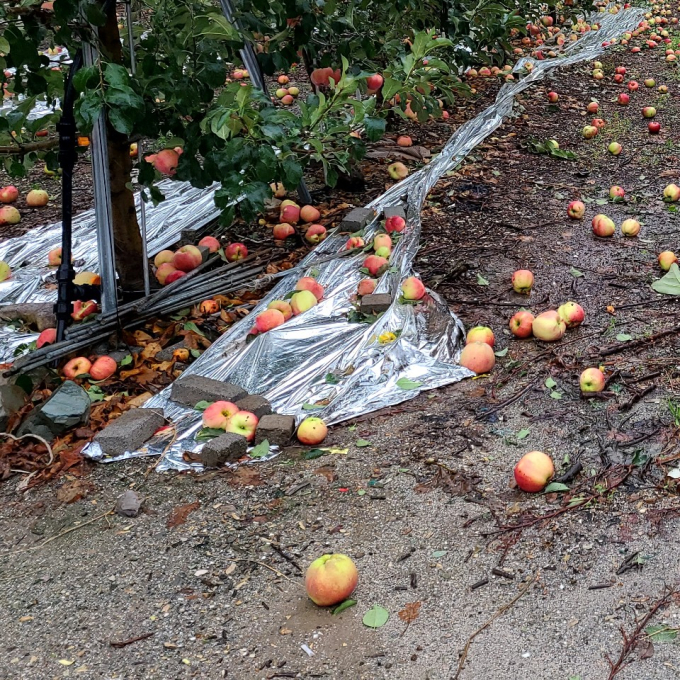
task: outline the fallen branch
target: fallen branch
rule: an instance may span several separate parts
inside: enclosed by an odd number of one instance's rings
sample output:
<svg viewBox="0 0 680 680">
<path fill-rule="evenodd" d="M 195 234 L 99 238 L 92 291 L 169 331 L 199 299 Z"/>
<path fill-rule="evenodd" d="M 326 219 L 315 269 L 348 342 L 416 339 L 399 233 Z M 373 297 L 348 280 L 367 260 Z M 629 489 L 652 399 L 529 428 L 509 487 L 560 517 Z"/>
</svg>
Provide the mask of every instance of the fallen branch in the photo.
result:
<svg viewBox="0 0 680 680">
<path fill-rule="evenodd" d="M 638 340 L 629 341 L 610 346 L 599 351 L 599 356 L 607 356 L 652 342 L 675 333 L 680 332 L 680 325 L 671 328 Z"/>
<path fill-rule="evenodd" d="M 475 419 L 478 420 L 482 420 L 499 411 L 518 400 L 534 386 L 535 386 L 537 379 L 535 378 L 524 388 L 514 395 L 482 414 L 477 415 Z"/>
</svg>

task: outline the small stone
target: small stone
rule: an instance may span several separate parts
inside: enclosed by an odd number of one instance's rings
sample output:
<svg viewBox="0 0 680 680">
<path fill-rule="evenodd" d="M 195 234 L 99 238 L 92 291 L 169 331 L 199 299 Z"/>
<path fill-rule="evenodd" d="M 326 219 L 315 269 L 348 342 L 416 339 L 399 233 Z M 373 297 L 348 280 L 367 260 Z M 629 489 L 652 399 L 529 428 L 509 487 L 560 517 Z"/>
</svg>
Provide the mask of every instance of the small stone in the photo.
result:
<svg viewBox="0 0 680 680">
<path fill-rule="evenodd" d="M 246 397 L 248 392 L 235 385 L 193 374 L 182 378 L 173 383 L 171 394 L 171 399 L 176 402 L 192 408 L 201 401 L 213 402 L 218 401 L 225 401 L 236 402 Z"/>
<path fill-rule="evenodd" d="M 98 443 L 104 453 L 108 455 L 117 455 L 137 449 L 155 433 L 165 422 L 162 409 L 156 408 L 136 408 L 125 412 L 95 436 L 94 441 Z"/>
<path fill-rule="evenodd" d="M 374 294 L 364 295 L 361 299 L 360 311 L 364 314 L 379 314 L 388 310 L 392 303 L 392 298 L 390 294 L 384 293 Z"/>
<path fill-rule="evenodd" d="M 405 211 L 402 206 L 390 206 L 383 209 L 383 215 L 385 219 L 395 216 L 401 217 L 402 219 L 406 220 L 406 215 Z"/>
<path fill-rule="evenodd" d="M 272 445 L 281 447 L 285 446 L 289 443 L 295 429 L 295 420 L 293 416 L 283 415 L 265 415 L 260 420 L 256 432 L 255 443 L 258 444 L 266 440 Z"/>
<path fill-rule="evenodd" d="M 271 414 L 272 410 L 270 402 L 259 395 L 250 395 L 240 400 L 236 404 L 240 410 L 250 412 L 257 416 L 258 420 L 265 416 Z"/>
<path fill-rule="evenodd" d="M 226 433 L 206 442 L 200 453 L 201 460 L 206 467 L 218 467 L 227 462 L 235 462 L 247 453 L 247 442 L 244 436 L 233 433 Z"/>
<path fill-rule="evenodd" d="M 127 517 L 137 517 L 141 504 L 141 499 L 135 491 L 128 489 L 118 498 L 115 507 L 115 512 L 119 515 Z"/>
<path fill-rule="evenodd" d="M 367 208 L 354 208 L 344 217 L 339 226 L 340 231 L 346 231 L 353 232 L 361 230 L 370 222 L 374 219 L 375 215 L 374 210 Z"/>
<path fill-rule="evenodd" d="M 4 385 L 0 387 L 0 431 L 5 431 L 10 418 L 24 406 L 27 396 L 26 392 L 20 387 L 13 385 Z"/>
</svg>

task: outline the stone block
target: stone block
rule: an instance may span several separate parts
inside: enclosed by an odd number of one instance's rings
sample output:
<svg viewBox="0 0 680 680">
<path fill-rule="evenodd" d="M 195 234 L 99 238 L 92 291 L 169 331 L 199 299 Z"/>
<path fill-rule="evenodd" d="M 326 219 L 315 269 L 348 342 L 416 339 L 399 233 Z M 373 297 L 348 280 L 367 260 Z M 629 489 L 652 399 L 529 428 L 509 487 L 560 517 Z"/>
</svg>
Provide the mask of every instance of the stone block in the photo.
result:
<svg viewBox="0 0 680 680">
<path fill-rule="evenodd" d="M 392 299 L 391 294 L 383 293 L 365 295 L 361 298 L 360 311 L 364 314 L 379 314 L 388 310 L 392 303 Z"/>
<path fill-rule="evenodd" d="M 354 208 L 344 217 L 339 226 L 340 231 L 345 231 L 354 232 L 359 231 L 372 221 L 375 216 L 374 210 L 367 208 Z"/>
<path fill-rule="evenodd" d="M 272 410 L 270 402 L 259 395 L 250 395 L 236 402 L 236 404 L 240 410 L 251 412 L 260 419 L 264 416 L 271 414 Z"/>
<path fill-rule="evenodd" d="M 105 454 L 110 455 L 118 455 L 128 451 L 133 451 L 140 447 L 143 443 L 150 439 L 157 430 L 164 425 L 163 409 L 157 408 L 137 408 L 125 412 L 95 436 L 94 441 L 98 443 Z"/>
<path fill-rule="evenodd" d="M 189 375 L 174 382 L 171 393 L 171 399 L 176 402 L 192 408 L 201 401 L 213 402 L 218 401 L 225 401 L 236 402 L 246 397 L 248 393 L 236 385 L 196 375 Z"/>
<path fill-rule="evenodd" d="M 260 420 L 256 432 L 255 443 L 258 444 L 266 440 L 271 444 L 281 447 L 288 445 L 295 429 L 295 420 L 293 416 L 272 414 L 263 416 Z"/>
<path fill-rule="evenodd" d="M 233 433 L 226 433 L 206 442 L 200 453 L 201 460 L 206 467 L 218 467 L 227 462 L 235 462 L 247 453 L 247 440 L 241 435 Z"/>
</svg>

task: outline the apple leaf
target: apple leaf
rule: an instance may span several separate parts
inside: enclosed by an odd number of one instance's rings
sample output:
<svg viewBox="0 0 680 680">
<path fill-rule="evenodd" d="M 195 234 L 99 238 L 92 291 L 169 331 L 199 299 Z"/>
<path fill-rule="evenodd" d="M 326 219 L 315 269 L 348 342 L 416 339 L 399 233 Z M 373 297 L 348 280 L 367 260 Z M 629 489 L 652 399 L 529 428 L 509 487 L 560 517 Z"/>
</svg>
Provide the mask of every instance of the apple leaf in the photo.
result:
<svg viewBox="0 0 680 680">
<path fill-rule="evenodd" d="M 202 412 L 206 410 L 211 404 L 213 402 L 203 401 L 199 401 L 194 407 L 194 409 Z"/>
<path fill-rule="evenodd" d="M 361 448 L 372 446 L 372 444 L 370 441 L 363 439 L 359 439 L 355 442 L 355 446 Z"/>
<path fill-rule="evenodd" d="M 516 435 L 516 439 L 521 440 L 525 438 L 530 434 L 530 430 L 528 429 L 521 429 Z"/>
<path fill-rule="evenodd" d="M 123 366 L 127 366 L 133 363 L 133 357 L 130 353 L 121 360 L 120 364 L 121 368 Z"/>
<path fill-rule="evenodd" d="M 559 400 L 562 398 L 562 393 L 561 393 L 557 391 L 553 391 L 550 393 L 550 397 L 554 399 Z"/>
<path fill-rule="evenodd" d="M 580 271 L 578 270 L 573 267 L 571 267 L 569 271 L 571 275 L 575 278 L 583 277 L 585 275 Z"/>
<path fill-rule="evenodd" d="M 545 386 L 550 389 L 556 387 L 557 383 L 555 381 L 552 377 L 548 377 L 545 382 Z"/>
<path fill-rule="evenodd" d="M 489 284 L 488 280 L 487 280 L 479 274 L 477 274 L 477 284 L 481 286 L 488 286 Z"/>
<path fill-rule="evenodd" d="M 445 556 L 446 555 L 448 551 L 444 550 L 438 550 L 440 551 L 435 551 L 432 553 L 432 557 L 437 559 Z"/>
<path fill-rule="evenodd" d="M 363 624 L 372 628 L 380 628 L 389 620 L 389 611 L 380 605 L 374 605 L 374 607 L 365 613 L 362 620 Z"/>
<path fill-rule="evenodd" d="M 224 429 L 210 428 L 203 428 L 197 433 L 195 437 L 197 441 L 207 441 L 215 438 L 225 433 Z"/>
<path fill-rule="evenodd" d="M 198 327 L 194 322 L 189 322 L 185 324 L 184 325 L 184 330 L 188 331 L 192 331 L 196 333 L 201 336 L 205 337 L 205 335 Z"/>
<path fill-rule="evenodd" d="M 604 198 L 599 198 L 595 200 L 595 204 L 598 205 L 605 205 L 608 203 L 608 199 Z"/>
<path fill-rule="evenodd" d="M 328 453 L 327 451 L 319 448 L 311 449 L 304 454 L 304 460 L 312 460 L 320 457 Z"/>
<path fill-rule="evenodd" d="M 676 263 L 673 263 L 670 268 L 667 274 L 652 283 L 651 286 L 654 291 L 658 293 L 673 295 L 680 295 L 680 269 Z"/>
<path fill-rule="evenodd" d="M 495 352 L 495 356 L 498 357 L 503 357 L 507 355 L 508 351 L 508 347 L 507 347 L 503 349 Z"/>
<path fill-rule="evenodd" d="M 249 451 L 248 454 L 251 458 L 261 458 L 265 456 L 269 453 L 269 443 L 266 439 Z"/>
<path fill-rule="evenodd" d="M 622 333 L 616 335 L 616 340 L 621 341 L 619 342 L 624 342 L 628 341 L 632 339 L 632 336 L 628 334 Z"/>
<path fill-rule="evenodd" d="M 544 488 L 544 493 L 564 492 L 571 490 L 568 486 L 562 483 L 557 482 L 553 482 L 548 485 Z"/>
<path fill-rule="evenodd" d="M 312 410 L 316 410 L 324 408 L 324 406 L 322 405 L 315 404 L 309 403 L 305 403 L 302 405 L 302 409 L 307 411 Z"/>
<path fill-rule="evenodd" d="M 409 379 L 404 377 L 397 380 L 396 385 L 400 388 L 404 390 L 411 390 L 418 389 L 423 383 L 419 381 L 413 381 Z"/>
<path fill-rule="evenodd" d="M 347 599 L 331 610 L 331 615 L 338 615 L 343 611 L 357 604 L 357 601 L 352 599 Z"/>
<path fill-rule="evenodd" d="M 678 633 L 678 629 L 670 627 L 662 624 L 660 625 L 649 626 L 645 629 L 645 633 L 656 642 L 668 642 L 676 640 Z"/>
<path fill-rule="evenodd" d="M 326 384 L 331 384 L 333 385 L 338 384 L 339 380 L 338 376 L 332 373 L 328 373 L 327 375 L 326 373 L 325 380 Z"/>
</svg>

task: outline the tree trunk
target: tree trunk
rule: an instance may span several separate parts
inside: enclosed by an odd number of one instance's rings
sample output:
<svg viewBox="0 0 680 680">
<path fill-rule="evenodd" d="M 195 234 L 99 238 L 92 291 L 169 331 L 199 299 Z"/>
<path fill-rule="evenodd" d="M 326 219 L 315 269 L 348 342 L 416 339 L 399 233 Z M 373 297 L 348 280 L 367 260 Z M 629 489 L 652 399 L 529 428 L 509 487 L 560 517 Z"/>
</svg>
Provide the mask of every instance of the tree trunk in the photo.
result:
<svg viewBox="0 0 680 680">
<path fill-rule="evenodd" d="M 107 132 L 112 211 L 112 218 L 116 267 L 120 283 L 124 291 L 143 291 L 144 282 L 142 265 L 148 266 L 148 263 L 142 263 L 143 252 L 141 235 L 136 215 L 134 195 L 130 189 L 132 162 L 129 152 L 129 141 L 126 136 L 116 131 L 107 121 Z M 98 29 L 101 51 L 112 61 L 123 65 L 123 55 L 114 2 L 103 3 L 107 16 L 107 23 Z"/>
</svg>

